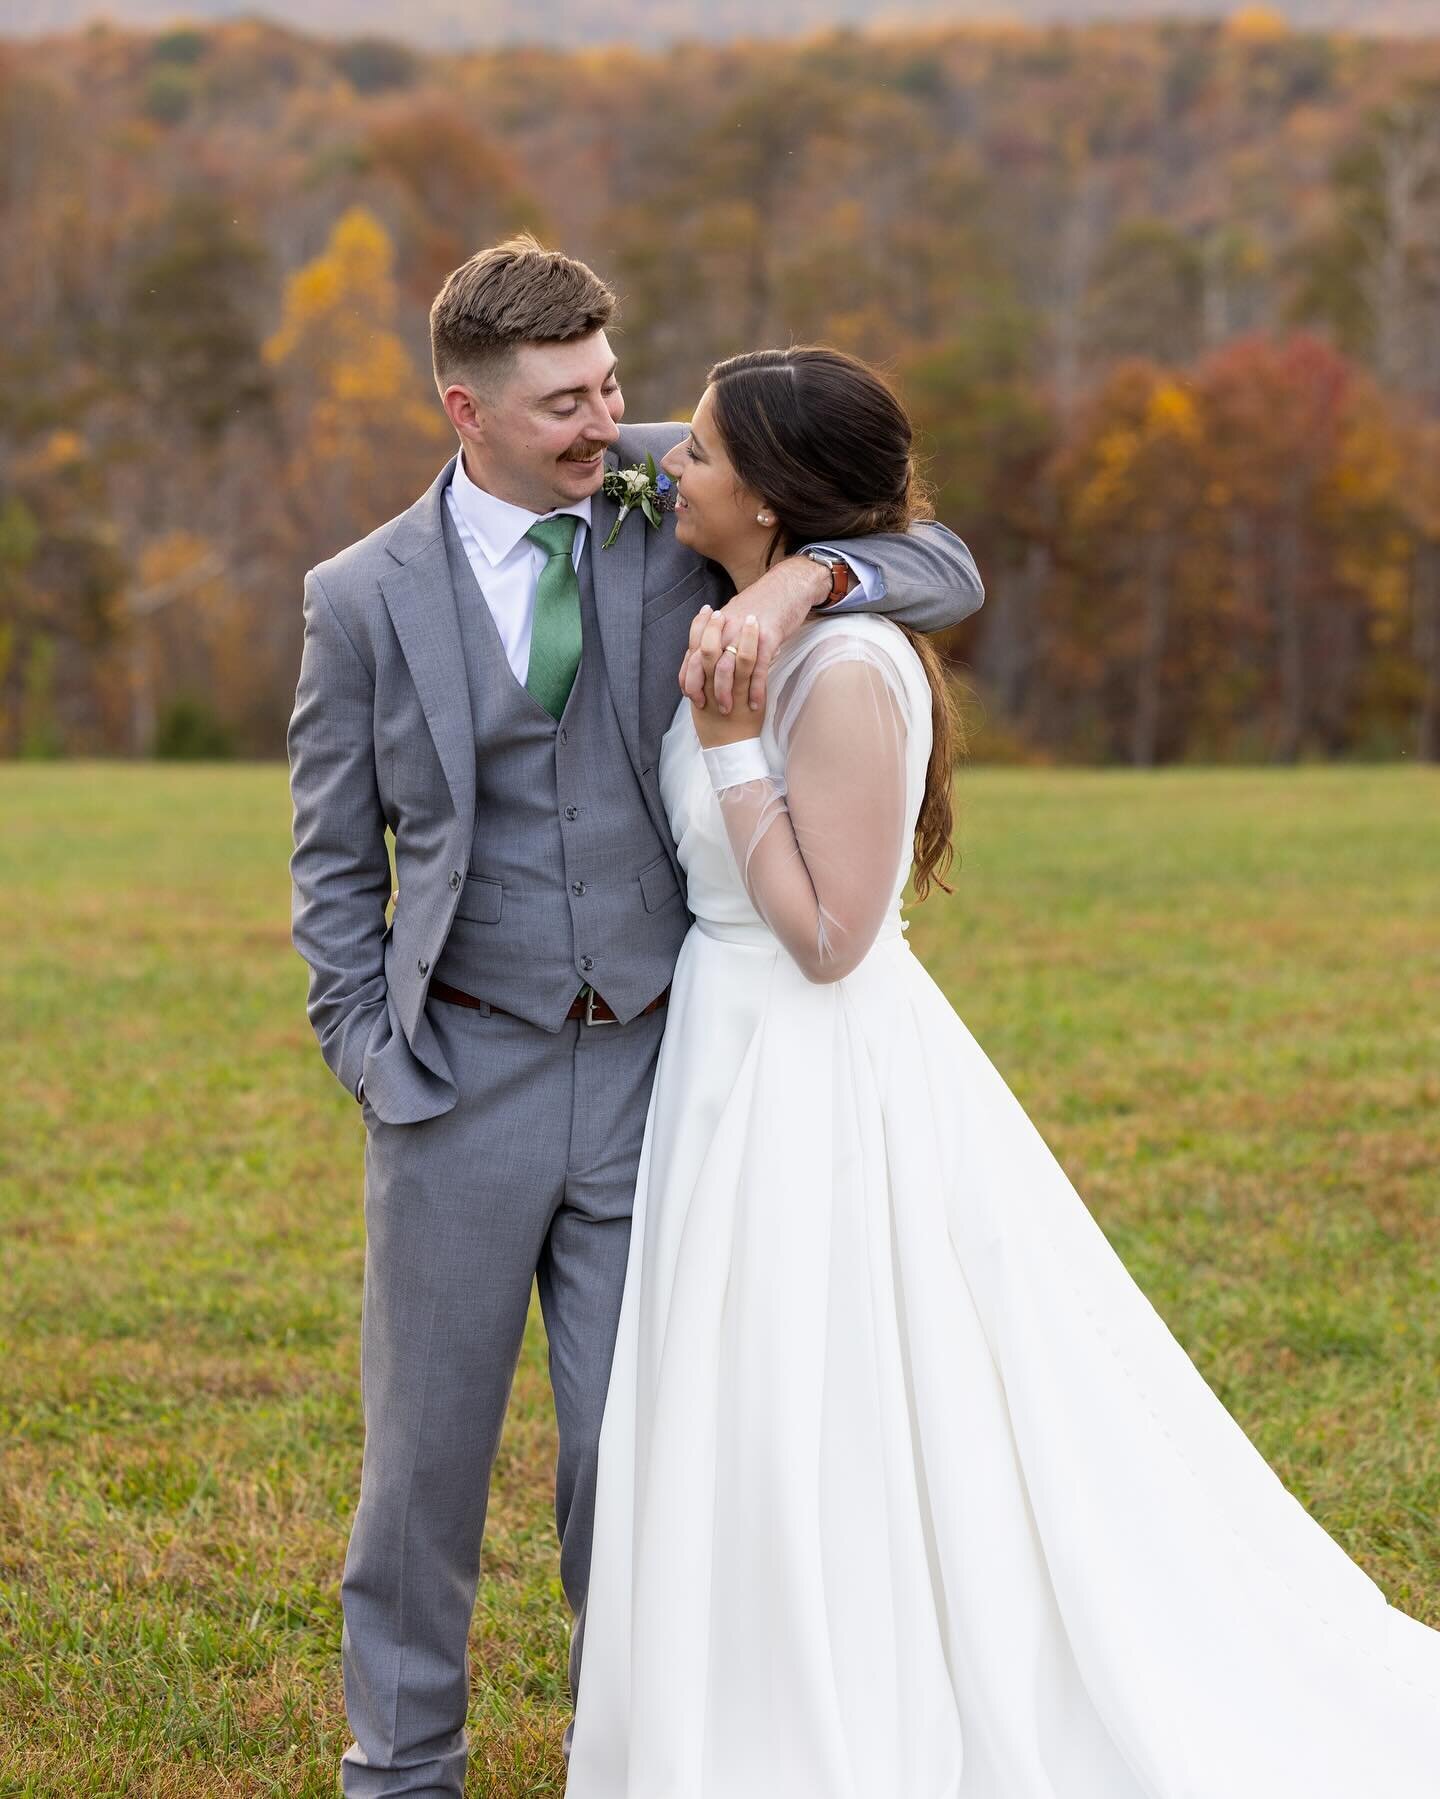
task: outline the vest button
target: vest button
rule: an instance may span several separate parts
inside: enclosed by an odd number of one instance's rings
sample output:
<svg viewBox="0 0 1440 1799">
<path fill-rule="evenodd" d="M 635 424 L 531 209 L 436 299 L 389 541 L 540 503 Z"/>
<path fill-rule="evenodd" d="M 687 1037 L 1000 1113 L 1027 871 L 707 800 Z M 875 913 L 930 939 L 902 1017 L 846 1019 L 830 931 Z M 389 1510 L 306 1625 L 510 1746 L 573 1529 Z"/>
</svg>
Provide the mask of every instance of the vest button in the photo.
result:
<svg viewBox="0 0 1440 1799">
<path fill-rule="evenodd" d="M 581 958 L 581 970 L 587 973 L 593 970 L 594 964 L 594 958 L 587 955 Z"/>
<path fill-rule="evenodd" d="M 568 734 L 566 728 L 561 728 L 558 733 L 560 743 L 563 745 L 568 743 Z"/>
<path fill-rule="evenodd" d="M 578 815 L 578 808 L 573 805 L 566 805 L 564 812 L 565 820 L 574 821 Z"/>
<path fill-rule="evenodd" d="M 450 885 L 452 890 L 458 890 L 461 884 L 461 874 L 457 871 L 452 871 L 450 877 Z"/>
<path fill-rule="evenodd" d="M 584 881 L 574 881 L 571 885 L 572 893 L 578 896 L 583 896 L 586 891 L 586 886 Z"/>
<path fill-rule="evenodd" d="M 428 973 L 429 967 L 429 962 L 424 958 L 420 958 L 417 965 L 419 972 L 422 976 Z"/>
</svg>

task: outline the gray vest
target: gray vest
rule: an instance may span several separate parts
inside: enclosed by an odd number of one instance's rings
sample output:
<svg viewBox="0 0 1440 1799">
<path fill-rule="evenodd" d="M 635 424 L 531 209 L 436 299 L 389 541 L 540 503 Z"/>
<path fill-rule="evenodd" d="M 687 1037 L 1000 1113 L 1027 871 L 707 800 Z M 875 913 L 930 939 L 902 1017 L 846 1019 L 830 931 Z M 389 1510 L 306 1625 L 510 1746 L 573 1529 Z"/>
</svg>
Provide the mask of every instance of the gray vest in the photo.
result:
<svg viewBox="0 0 1440 1799">
<path fill-rule="evenodd" d="M 564 713 L 558 725 L 516 679 L 443 497 L 443 528 L 460 623 L 474 725 L 477 780 L 475 826 L 470 866 L 449 936 L 433 977 L 550 1030 L 558 1030 L 582 983 L 589 982 L 623 1020 L 634 1016 L 667 985 L 690 921 L 669 851 L 657 830 L 626 752 L 604 667 L 588 547 L 578 568 L 582 618 L 582 661 Z"/>
</svg>

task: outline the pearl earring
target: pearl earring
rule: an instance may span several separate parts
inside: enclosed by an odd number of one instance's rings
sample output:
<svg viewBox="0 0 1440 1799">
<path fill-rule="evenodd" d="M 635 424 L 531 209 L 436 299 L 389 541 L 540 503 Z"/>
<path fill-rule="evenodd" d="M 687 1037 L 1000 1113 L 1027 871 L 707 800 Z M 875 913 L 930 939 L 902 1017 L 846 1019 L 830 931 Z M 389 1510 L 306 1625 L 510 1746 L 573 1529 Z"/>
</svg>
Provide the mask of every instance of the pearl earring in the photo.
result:
<svg viewBox="0 0 1440 1799">
<path fill-rule="evenodd" d="M 757 514 L 757 523 L 763 526 L 770 526 L 774 524 L 774 518 L 770 515 L 764 512 Z"/>
</svg>

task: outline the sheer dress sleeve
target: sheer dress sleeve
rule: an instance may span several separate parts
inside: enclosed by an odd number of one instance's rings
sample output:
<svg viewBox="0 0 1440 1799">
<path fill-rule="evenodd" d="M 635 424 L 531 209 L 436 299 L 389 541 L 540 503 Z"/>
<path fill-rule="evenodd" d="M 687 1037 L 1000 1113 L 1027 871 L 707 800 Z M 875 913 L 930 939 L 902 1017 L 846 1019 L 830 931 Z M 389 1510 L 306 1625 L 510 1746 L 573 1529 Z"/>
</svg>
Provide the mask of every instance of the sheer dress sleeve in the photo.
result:
<svg viewBox="0 0 1440 1799">
<path fill-rule="evenodd" d="M 906 848 L 906 706 L 904 689 L 893 661 L 871 641 L 827 633 L 777 693 L 771 720 L 782 772 L 772 774 L 759 739 L 704 752 L 738 869 L 756 911 L 809 980 L 833 983 L 850 973 L 868 953 L 892 908 Z"/>
</svg>

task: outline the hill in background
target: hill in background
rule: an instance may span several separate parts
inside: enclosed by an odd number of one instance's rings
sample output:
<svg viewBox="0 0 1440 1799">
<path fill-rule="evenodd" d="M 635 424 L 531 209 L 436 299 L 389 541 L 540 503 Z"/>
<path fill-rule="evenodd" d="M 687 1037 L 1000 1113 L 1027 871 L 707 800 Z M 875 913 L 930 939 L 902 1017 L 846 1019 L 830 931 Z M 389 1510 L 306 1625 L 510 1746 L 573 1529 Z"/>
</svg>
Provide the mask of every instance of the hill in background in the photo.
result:
<svg viewBox="0 0 1440 1799">
<path fill-rule="evenodd" d="M 690 38 L 715 40 L 795 34 L 827 28 L 1008 21 L 1022 25 L 1156 19 L 1199 20 L 1227 17 L 1239 11 L 1270 13 L 1295 29 L 1420 36 L 1440 33 L 1440 0 L 1271 0 L 1262 9 L 1218 0 L 903 0 L 897 5 L 881 0 L 633 0 L 621 7 L 608 0 L 414 0 L 402 15 L 388 0 L 307 0 L 305 7 L 240 0 L 102 0 L 4 0 L 0 7 L 0 34 L 31 35 L 70 30 L 100 16 L 131 27 L 161 28 L 179 21 L 206 22 L 258 14 L 307 31 L 340 36 L 387 35 L 441 50 L 524 42 L 569 47 L 606 42 L 658 44 Z"/>
</svg>

